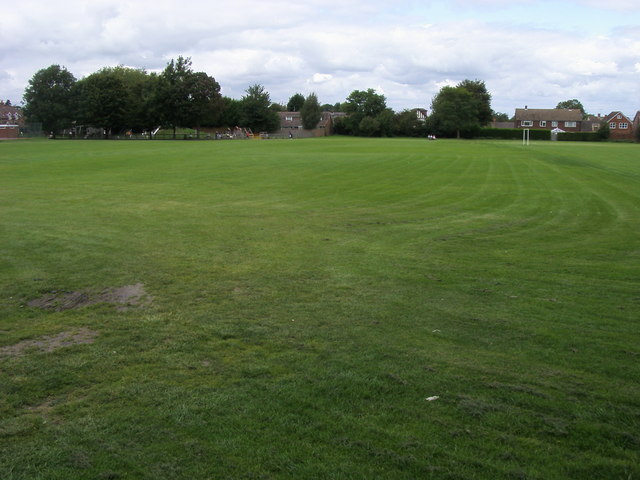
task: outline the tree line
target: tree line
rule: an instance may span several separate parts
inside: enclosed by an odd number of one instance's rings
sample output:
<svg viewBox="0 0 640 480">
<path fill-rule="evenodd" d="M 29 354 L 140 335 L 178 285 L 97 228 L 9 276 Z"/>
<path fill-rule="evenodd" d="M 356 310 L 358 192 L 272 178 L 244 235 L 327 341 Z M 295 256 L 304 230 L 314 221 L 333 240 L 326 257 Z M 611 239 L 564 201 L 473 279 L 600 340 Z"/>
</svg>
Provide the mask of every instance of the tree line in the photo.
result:
<svg viewBox="0 0 640 480">
<path fill-rule="evenodd" d="M 41 123 L 44 130 L 55 135 L 66 129 L 82 126 L 89 126 L 102 129 L 105 137 L 126 131 L 138 132 L 151 131 L 159 126 L 175 130 L 179 127 L 198 129 L 205 127 L 231 127 L 240 126 L 256 132 L 273 132 L 280 128 L 279 110 L 300 112 L 304 129 L 314 129 L 319 122 L 322 111 L 344 112 L 334 122 L 335 131 L 340 134 L 364 136 L 424 136 L 431 134 L 442 136 L 469 137 L 492 120 L 491 97 L 482 80 L 465 80 L 454 87 L 446 86 L 432 99 L 430 116 L 421 119 L 413 109 L 396 112 L 387 107 L 385 96 L 377 93 L 372 89 L 353 91 L 342 103 L 321 105 L 314 92 L 305 97 L 299 93 L 293 94 L 286 106 L 272 102 L 269 94 L 261 84 L 255 84 L 247 88 L 243 97 L 239 100 L 221 96 L 219 83 L 207 73 L 193 71 L 191 58 L 179 57 L 170 61 L 160 74 L 122 66 L 103 68 L 79 80 L 63 66 L 52 65 L 36 72 L 30 80 L 24 94 L 24 113 L 28 121 Z"/>
</svg>

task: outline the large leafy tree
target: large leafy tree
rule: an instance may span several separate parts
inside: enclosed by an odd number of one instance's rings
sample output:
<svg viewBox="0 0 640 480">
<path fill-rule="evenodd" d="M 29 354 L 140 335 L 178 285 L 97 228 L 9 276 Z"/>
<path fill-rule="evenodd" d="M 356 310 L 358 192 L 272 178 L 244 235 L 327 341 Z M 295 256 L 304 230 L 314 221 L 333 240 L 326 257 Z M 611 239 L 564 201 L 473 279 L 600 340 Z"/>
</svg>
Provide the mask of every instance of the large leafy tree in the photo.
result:
<svg viewBox="0 0 640 480">
<path fill-rule="evenodd" d="M 347 117 L 342 122 L 341 128 L 343 133 L 347 133 L 366 136 L 375 136 L 386 135 L 386 132 L 390 131 L 393 113 L 389 116 L 386 105 L 386 98 L 381 94 L 377 94 L 373 88 L 365 91 L 355 90 L 348 96 L 345 102 L 342 106 L 342 110 L 347 113 Z"/>
<path fill-rule="evenodd" d="M 270 109 L 271 102 L 269 94 L 261 84 L 254 84 L 247 89 L 241 101 L 240 108 L 240 120 L 241 126 L 250 128 L 252 131 L 259 132 L 265 131 L 272 132 L 278 129 L 280 125 L 280 119 L 278 113 Z"/>
<path fill-rule="evenodd" d="M 239 126 L 240 120 L 241 101 L 226 96 L 221 99 L 221 107 L 217 115 L 216 114 L 212 123 L 213 126 L 229 127 Z"/>
<path fill-rule="evenodd" d="M 221 109 L 221 103 L 220 86 L 216 80 L 204 72 L 196 72 L 189 76 L 188 82 L 188 94 L 189 102 L 187 126 L 193 127 L 198 129 L 210 119 Z"/>
<path fill-rule="evenodd" d="M 322 112 L 316 93 L 311 93 L 306 98 L 300 111 L 303 128 L 310 130 L 316 128 L 321 118 Z"/>
<path fill-rule="evenodd" d="M 150 129 L 158 125 L 157 112 L 154 104 L 156 91 L 158 84 L 158 75 L 154 73 L 149 73 L 144 70 L 120 66 L 111 69 L 114 76 L 121 79 L 125 87 L 126 93 L 126 112 L 125 114 L 127 127 L 136 131 L 140 131 Z"/>
<path fill-rule="evenodd" d="M 463 87 L 457 87 L 445 86 L 440 91 L 433 99 L 431 107 L 432 111 L 431 118 L 432 126 L 438 134 L 448 136 L 455 136 L 459 138 L 463 135 L 471 135 L 480 127 L 478 105 L 472 93 Z"/>
<path fill-rule="evenodd" d="M 124 130 L 140 131 L 150 129 L 158 124 L 157 114 L 154 102 L 158 79 L 157 74 L 149 74 L 143 70 L 118 66 L 104 68 L 77 82 L 77 87 L 79 95 L 79 120 L 88 125 L 104 128 L 107 134 Z"/>
<path fill-rule="evenodd" d="M 178 126 L 199 128 L 207 118 L 213 117 L 216 109 L 221 107 L 220 86 L 214 79 L 203 72 L 193 72 L 191 59 L 180 56 L 177 60 L 171 60 L 159 77 L 156 100 L 156 104 L 164 124 L 173 128 L 174 136 Z"/>
<path fill-rule="evenodd" d="M 493 119 L 493 111 L 491 107 L 491 96 L 486 87 L 484 81 L 476 80 L 470 80 L 466 79 L 456 86 L 464 88 L 473 95 L 472 96 L 476 104 L 478 121 L 480 126 L 487 126 Z"/>
<path fill-rule="evenodd" d="M 127 105 L 128 95 L 126 86 L 122 77 L 115 73 L 113 69 L 105 68 L 86 77 L 78 82 L 79 100 L 79 117 L 82 122 L 95 127 L 104 128 L 107 138 L 115 131 L 119 131 L 127 126 Z"/>
<path fill-rule="evenodd" d="M 52 65 L 37 72 L 29 81 L 23 97 L 25 103 L 24 112 L 29 122 L 41 122 L 44 130 L 50 132 L 54 135 L 63 129 L 71 126 L 75 116 L 75 89 L 76 79 L 66 68 L 58 65 Z"/>
<path fill-rule="evenodd" d="M 305 102 L 305 97 L 299 93 L 295 93 L 289 100 L 287 104 L 287 111 L 294 112 L 300 112 Z"/>
</svg>

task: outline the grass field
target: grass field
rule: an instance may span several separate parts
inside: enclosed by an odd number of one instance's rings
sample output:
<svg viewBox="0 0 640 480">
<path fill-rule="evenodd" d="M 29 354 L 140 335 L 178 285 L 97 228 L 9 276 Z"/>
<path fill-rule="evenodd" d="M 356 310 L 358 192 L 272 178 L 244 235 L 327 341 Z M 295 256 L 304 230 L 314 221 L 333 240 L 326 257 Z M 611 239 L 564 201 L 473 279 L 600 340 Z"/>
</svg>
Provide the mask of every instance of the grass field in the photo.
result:
<svg viewBox="0 0 640 480">
<path fill-rule="evenodd" d="M 640 475 L 640 146 L 625 144 L 536 143 L 375 139 L 332 138 L 299 141 L 199 142 L 19 141 L 0 144 L 0 479 L 639 479 Z M 124 286 L 138 286 L 138 297 L 117 298 Z"/>
</svg>

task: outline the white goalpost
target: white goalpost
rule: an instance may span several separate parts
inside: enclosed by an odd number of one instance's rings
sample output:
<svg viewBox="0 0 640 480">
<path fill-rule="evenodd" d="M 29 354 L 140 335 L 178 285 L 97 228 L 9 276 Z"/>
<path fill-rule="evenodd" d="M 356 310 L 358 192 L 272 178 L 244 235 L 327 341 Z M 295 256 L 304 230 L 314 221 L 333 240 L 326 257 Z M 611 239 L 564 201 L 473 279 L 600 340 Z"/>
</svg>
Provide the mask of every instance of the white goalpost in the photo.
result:
<svg viewBox="0 0 640 480">
<path fill-rule="evenodd" d="M 528 129 L 523 129 L 523 145 L 529 145 L 530 139 L 530 129 L 526 128 Z"/>
</svg>

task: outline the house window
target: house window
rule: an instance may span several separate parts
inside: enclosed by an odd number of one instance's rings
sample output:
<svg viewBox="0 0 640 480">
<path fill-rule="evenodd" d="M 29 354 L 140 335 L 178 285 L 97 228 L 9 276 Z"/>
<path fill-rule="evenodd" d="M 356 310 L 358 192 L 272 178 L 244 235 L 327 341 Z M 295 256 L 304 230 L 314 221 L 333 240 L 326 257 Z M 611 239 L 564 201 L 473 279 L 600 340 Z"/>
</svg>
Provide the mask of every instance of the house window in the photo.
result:
<svg viewBox="0 0 640 480">
<path fill-rule="evenodd" d="M 618 116 L 617 114 L 617 119 L 621 119 L 622 118 L 620 114 Z"/>
<path fill-rule="evenodd" d="M 288 121 L 293 121 L 293 116 L 285 116 L 285 120 Z"/>
<path fill-rule="evenodd" d="M 619 124 L 619 128 L 622 129 L 628 129 L 628 124 L 623 122 L 622 122 L 620 123 Z"/>
<path fill-rule="evenodd" d="M 610 129 L 614 129 L 616 128 L 616 124 L 615 122 L 611 122 L 610 125 Z"/>
<path fill-rule="evenodd" d="M 558 127 L 558 122 L 556 121 L 552 121 L 552 127 Z"/>
<path fill-rule="evenodd" d="M 540 121 L 539 123 L 540 127 L 546 127 L 546 121 L 542 120 L 544 121 Z"/>
<path fill-rule="evenodd" d="M 565 127 L 570 128 L 575 128 L 576 126 L 576 122 L 564 122 Z"/>
<path fill-rule="evenodd" d="M 532 127 L 533 125 L 533 121 L 525 120 L 527 121 L 523 120 L 522 122 L 521 120 L 521 126 L 524 127 Z"/>
</svg>

